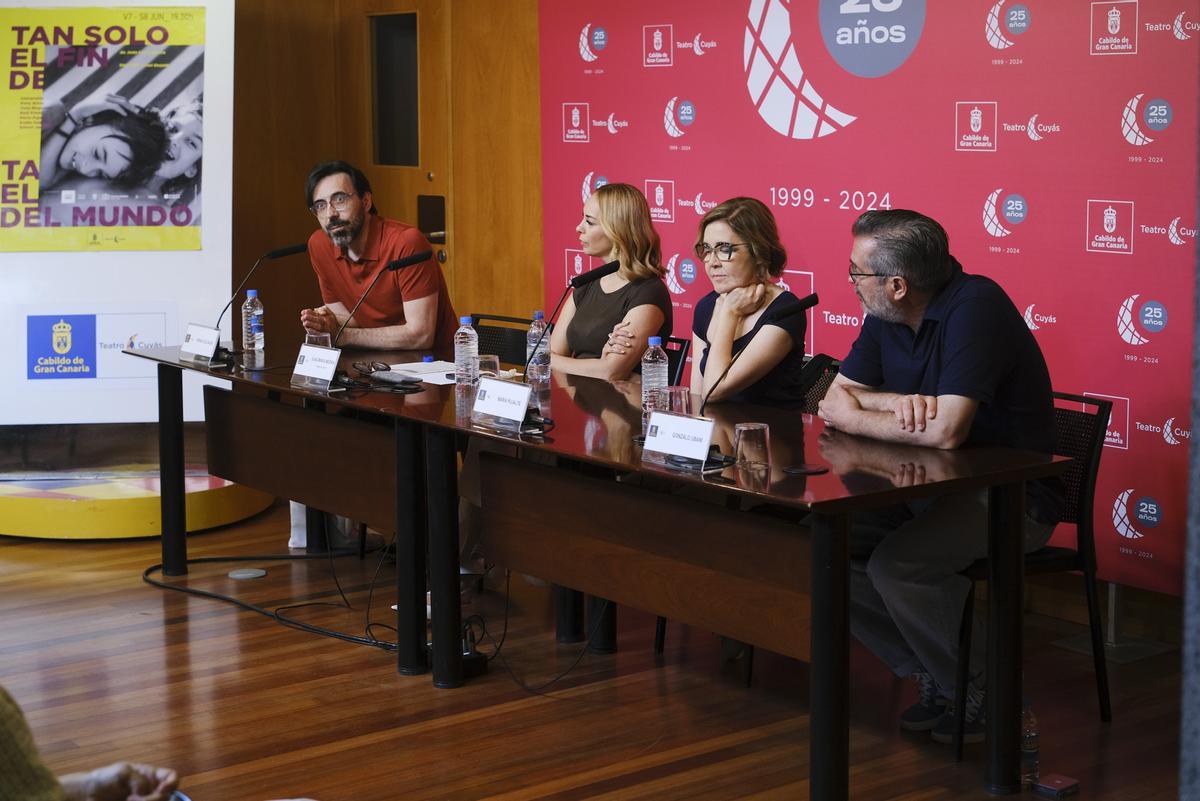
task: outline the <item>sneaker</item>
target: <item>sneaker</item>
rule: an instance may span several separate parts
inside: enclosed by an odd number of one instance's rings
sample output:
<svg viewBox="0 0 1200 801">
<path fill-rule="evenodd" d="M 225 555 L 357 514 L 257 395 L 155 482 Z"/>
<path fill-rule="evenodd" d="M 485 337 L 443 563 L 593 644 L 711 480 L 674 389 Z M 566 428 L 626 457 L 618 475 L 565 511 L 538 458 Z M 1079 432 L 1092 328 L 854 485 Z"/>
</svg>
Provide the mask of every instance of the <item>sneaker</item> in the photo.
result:
<svg viewBox="0 0 1200 801">
<path fill-rule="evenodd" d="M 917 702 L 902 712 L 900 716 L 900 728 L 909 731 L 927 731 L 933 728 L 943 715 L 948 703 L 941 695 L 938 687 L 932 675 L 921 670 L 912 674 L 918 683 L 919 697 Z"/>
<path fill-rule="evenodd" d="M 986 734 L 986 722 L 983 708 L 985 696 L 985 692 L 972 685 L 967 688 L 963 729 L 963 743 L 978 743 L 984 741 Z M 955 716 L 953 705 L 948 705 L 944 713 L 932 728 L 931 735 L 934 741 L 944 744 L 952 744 L 955 730 Z"/>
</svg>

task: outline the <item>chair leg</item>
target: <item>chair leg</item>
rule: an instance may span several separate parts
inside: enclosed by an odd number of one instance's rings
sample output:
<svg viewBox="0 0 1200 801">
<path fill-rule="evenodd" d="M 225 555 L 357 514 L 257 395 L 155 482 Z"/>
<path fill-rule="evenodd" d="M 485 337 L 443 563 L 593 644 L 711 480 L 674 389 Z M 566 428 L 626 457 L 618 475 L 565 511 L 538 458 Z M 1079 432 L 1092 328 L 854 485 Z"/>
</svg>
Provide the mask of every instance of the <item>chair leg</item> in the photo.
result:
<svg viewBox="0 0 1200 801">
<path fill-rule="evenodd" d="M 953 748 L 956 762 L 961 762 L 963 757 L 963 736 L 965 720 L 965 706 L 969 676 L 969 666 L 972 634 L 975 591 L 975 582 L 972 580 L 964 607 L 960 629 L 955 688 L 954 712 L 955 716 L 954 725 Z"/>
<path fill-rule="evenodd" d="M 367 539 L 367 524 L 359 522 L 358 527 L 359 540 L 358 547 L 360 560 L 365 560 Z"/>
<path fill-rule="evenodd" d="M 1106 661 L 1106 656 L 1102 634 L 1102 622 L 1100 614 L 1095 574 L 1085 570 L 1083 577 L 1087 599 L 1092 647 L 1101 719 L 1105 722 L 1112 722 L 1111 709 Z"/>
<path fill-rule="evenodd" d="M 654 647 L 655 654 L 662 654 L 664 650 L 666 628 L 667 618 L 659 616 L 656 621 L 656 625 Z"/>
<path fill-rule="evenodd" d="M 753 667 L 755 649 L 753 645 L 747 645 L 745 653 L 744 678 L 744 683 L 747 688 L 752 687 Z"/>
</svg>

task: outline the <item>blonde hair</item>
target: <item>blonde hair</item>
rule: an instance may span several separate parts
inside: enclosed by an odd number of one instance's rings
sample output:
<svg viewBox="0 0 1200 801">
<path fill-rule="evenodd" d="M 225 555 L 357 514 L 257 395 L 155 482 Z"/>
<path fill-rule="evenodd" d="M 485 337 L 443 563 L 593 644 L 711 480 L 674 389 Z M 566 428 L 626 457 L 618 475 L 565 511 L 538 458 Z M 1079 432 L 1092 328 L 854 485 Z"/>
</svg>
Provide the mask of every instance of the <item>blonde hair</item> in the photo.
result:
<svg viewBox="0 0 1200 801">
<path fill-rule="evenodd" d="M 605 184 L 594 192 L 599 208 L 599 224 L 613 245 L 613 255 L 620 262 L 620 275 L 630 281 L 651 278 L 661 278 L 666 274 L 661 262 L 661 248 L 659 236 L 652 224 L 648 204 L 642 192 L 628 184 Z"/>
</svg>

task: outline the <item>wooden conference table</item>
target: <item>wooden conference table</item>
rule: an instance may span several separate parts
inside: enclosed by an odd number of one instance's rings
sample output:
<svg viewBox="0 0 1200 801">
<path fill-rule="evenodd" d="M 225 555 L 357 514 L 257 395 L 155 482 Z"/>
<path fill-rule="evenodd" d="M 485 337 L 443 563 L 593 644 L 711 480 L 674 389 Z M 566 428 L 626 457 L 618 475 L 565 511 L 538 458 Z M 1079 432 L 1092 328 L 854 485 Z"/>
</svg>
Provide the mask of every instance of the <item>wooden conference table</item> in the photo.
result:
<svg viewBox="0 0 1200 801">
<path fill-rule="evenodd" d="M 703 478 L 644 463 L 632 437 L 640 432 L 639 387 L 557 375 L 536 397 L 555 427 L 543 437 L 515 437 L 478 428 L 469 422 L 470 400 L 452 386 L 428 386 L 418 394 L 319 392 L 288 385 L 297 347 L 268 350 L 259 363 L 279 369 L 221 368 L 181 361 L 176 347 L 131 352 L 158 363 L 164 574 L 186 575 L 182 433 L 182 373 L 187 370 L 232 381 L 234 391 L 208 386 L 203 389 L 210 473 L 396 533 L 398 671 L 410 675 L 426 672 L 425 564 L 432 598 L 432 673 L 436 687 L 455 687 L 463 684 L 458 563 L 457 445 L 465 435 L 520 446 L 527 459 L 485 451 L 480 457 L 484 551 L 499 564 L 810 662 L 810 798 L 848 798 L 849 518 L 857 510 L 958 491 L 986 489 L 989 494 L 989 597 L 986 789 L 996 793 L 1019 793 L 1019 731 L 1021 691 L 1024 481 L 1063 472 L 1067 459 L 1003 448 L 943 451 L 886 444 L 826 431 L 819 418 L 744 405 L 710 406 L 725 453 L 735 422 L 769 422 L 772 453 L 771 475 L 730 469 Z M 421 354 L 348 351 L 341 360 L 413 361 Z M 824 475 L 789 475 L 782 468 L 805 462 L 831 467 Z"/>
</svg>

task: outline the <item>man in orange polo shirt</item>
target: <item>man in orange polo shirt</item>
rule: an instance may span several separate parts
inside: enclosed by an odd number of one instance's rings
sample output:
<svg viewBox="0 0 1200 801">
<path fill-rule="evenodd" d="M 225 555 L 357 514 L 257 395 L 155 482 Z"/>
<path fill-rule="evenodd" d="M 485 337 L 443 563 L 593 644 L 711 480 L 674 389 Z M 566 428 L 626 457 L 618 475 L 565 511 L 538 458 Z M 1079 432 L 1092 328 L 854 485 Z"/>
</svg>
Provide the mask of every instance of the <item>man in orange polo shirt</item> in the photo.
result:
<svg viewBox="0 0 1200 801">
<path fill-rule="evenodd" d="M 376 276 L 390 262 L 430 248 L 425 236 L 415 227 L 377 215 L 369 182 L 361 171 L 342 160 L 316 164 L 306 180 L 306 202 L 322 227 L 309 238 L 308 252 L 321 289 L 324 306 L 301 310 L 301 322 L 306 331 L 335 334 Z M 431 350 L 440 360 L 453 358 L 453 336 L 458 323 L 439 264 L 432 258 L 382 276 L 346 327 L 337 343 L 341 346 L 384 349 Z"/>
</svg>

